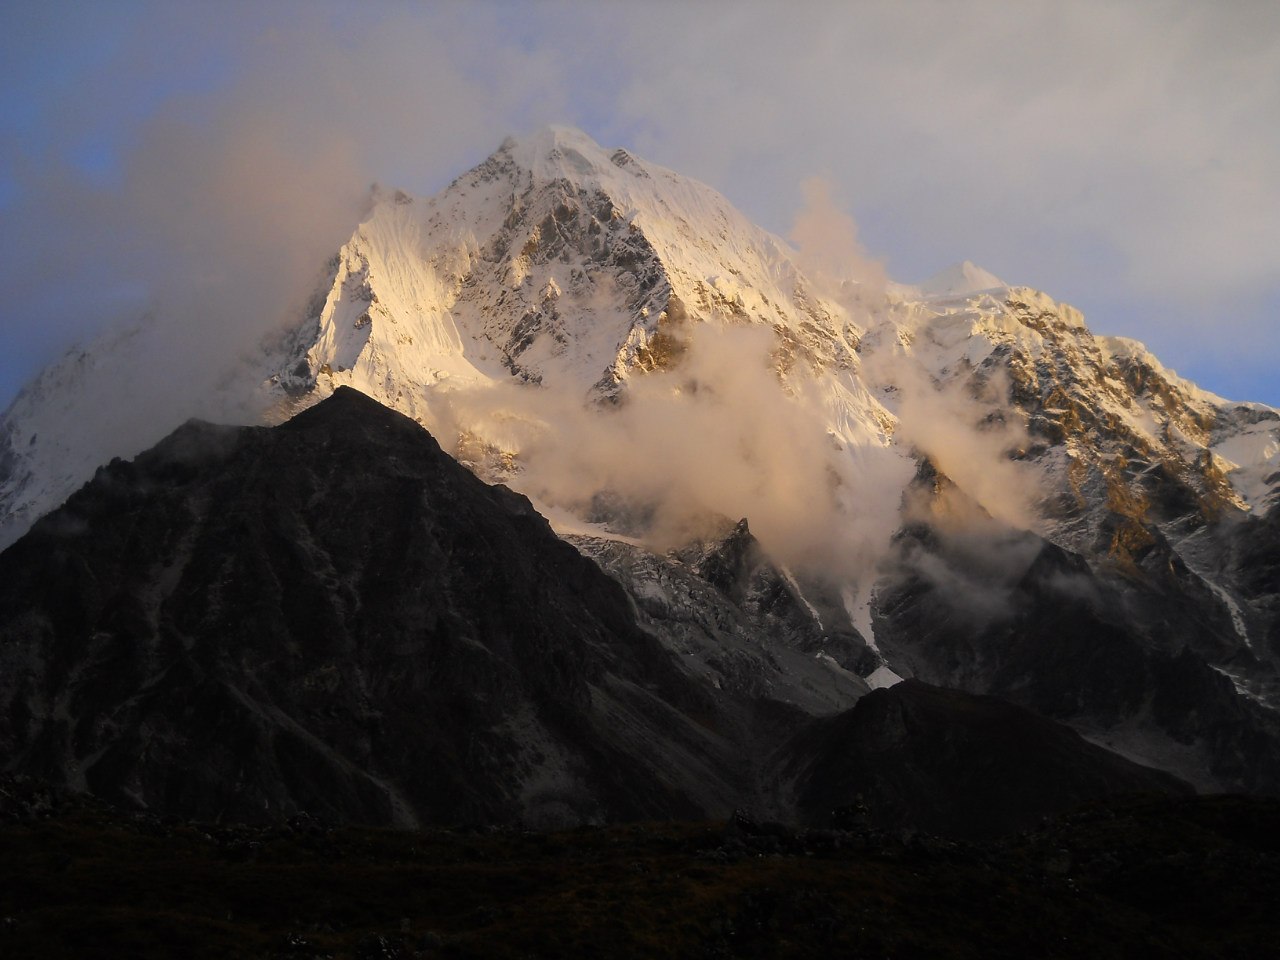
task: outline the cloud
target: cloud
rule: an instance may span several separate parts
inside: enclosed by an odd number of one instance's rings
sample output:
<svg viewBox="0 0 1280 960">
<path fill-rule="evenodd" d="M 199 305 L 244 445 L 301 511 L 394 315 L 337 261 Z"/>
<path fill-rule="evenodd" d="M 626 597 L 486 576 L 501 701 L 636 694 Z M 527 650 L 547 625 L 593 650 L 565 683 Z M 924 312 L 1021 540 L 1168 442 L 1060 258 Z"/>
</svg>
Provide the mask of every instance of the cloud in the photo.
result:
<svg viewBox="0 0 1280 960">
<path fill-rule="evenodd" d="M 911 567 L 974 624 L 988 624 L 1012 612 L 1011 594 L 1041 548 L 1041 540 L 1024 532 L 1035 525 L 1036 478 L 1007 455 L 1026 438 L 1018 426 L 989 418 L 1007 399 L 1007 386 L 994 381 L 976 398 L 961 385 L 939 388 L 906 361 L 886 361 L 870 373 L 897 383 L 898 446 L 838 444 L 825 430 L 829 412 L 804 372 L 781 382 L 774 367 L 775 335 L 768 327 L 724 327 L 708 322 L 681 331 L 687 347 L 674 367 L 630 378 L 622 405 L 592 405 L 562 391 L 510 382 L 478 387 L 444 387 L 433 395 L 431 430 L 449 451 L 464 459 L 479 459 L 481 442 L 512 458 L 516 469 L 499 478 L 562 516 L 588 516 L 604 501 L 610 520 L 622 515 L 634 524 L 622 531 L 661 552 L 706 534 L 718 520 L 746 518 L 769 555 L 810 582 L 848 588 L 876 580 L 889 560 Z M 891 540 L 902 524 L 903 492 L 915 469 L 913 454 L 925 455 L 954 482 L 926 506 L 907 502 L 908 519 L 926 519 L 945 546 L 941 555 L 922 550 L 896 553 Z"/>
<path fill-rule="evenodd" d="M 1184 2 L 1146 4 L 916 3 L 807 6 L 804 15 L 769 4 L 735 5 L 732 16 L 711 16 L 703 6 L 627 23 L 633 57 L 666 63 L 666 70 L 624 71 L 618 126 L 638 131 L 638 152 L 712 182 L 753 218 L 780 232 L 800 203 L 795 184 L 815 168 L 830 170 L 841 193 L 850 198 L 864 239 L 899 280 L 917 280 L 961 259 L 972 259 L 1001 276 L 1085 307 L 1095 328 L 1144 339 L 1159 353 L 1184 351 L 1192 377 L 1219 371 L 1200 366 L 1190 343 L 1203 339 L 1206 323 L 1238 333 L 1235 352 L 1246 365 L 1258 343 L 1275 362 L 1274 316 L 1258 305 L 1280 293 L 1280 178 L 1280 8 L 1265 3 L 1210 7 Z M 599 14 L 602 32 L 618 31 L 626 14 L 611 7 Z"/>
<path fill-rule="evenodd" d="M 748 518 L 754 533 L 774 556 L 798 571 L 857 579 L 875 567 L 896 527 L 901 486 L 911 470 L 896 451 L 884 448 L 851 451 L 834 443 L 825 430 L 825 418 L 801 377 L 784 386 L 774 368 L 775 335 L 771 329 L 697 324 L 682 332 L 687 348 L 674 368 L 631 378 L 622 406 L 595 406 L 559 392 L 511 384 L 436 393 L 434 433 L 447 445 L 459 435 L 479 436 L 517 456 L 519 471 L 507 481 L 539 502 L 583 515 L 596 496 L 606 492 L 614 503 L 633 504 L 653 521 L 641 534 L 657 550 L 683 545 L 716 518 Z"/>
<path fill-rule="evenodd" d="M 681 169 L 701 170 L 766 222 L 782 227 L 795 196 L 757 190 L 763 171 L 773 183 L 795 183 L 817 161 L 839 174 L 840 185 L 863 212 L 890 209 L 907 219 L 908 240 L 936 254 L 982 246 L 1015 263 L 1028 261 L 1055 231 L 1099 239 L 1127 261 L 1128 275 L 1153 290 L 1184 287 L 1188 263 L 1230 270 L 1223 283 L 1270 278 L 1276 260 L 1259 241 L 1275 235 L 1265 215 L 1280 188 L 1269 175 L 1280 151 L 1280 134 L 1268 120 L 1280 111 L 1280 14 L 1260 7 L 1210 11 L 1197 5 L 1030 4 L 861 4 L 854 8 L 824 7 L 806 18 L 770 5 L 744 5 L 720 20 L 695 9 L 637 23 L 636 51 L 665 36 L 672 68 L 653 76 L 632 74 L 620 100 L 647 128 L 647 141 Z M 704 43 L 693 21 L 714 22 L 716 43 Z M 621 19 L 619 9 L 609 7 L 604 19 Z"/>
<path fill-rule="evenodd" d="M 163 111 L 140 130 L 119 171 L 103 184 L 66 164 L 32 165 L 20 172 L 22 199 L 8 211 L 4 231 L 13 252 L 0 267 L 0 277 L 9 293 L 4 306 L 8 335 L 30 345 L 76 336 L 87 340 L 107 326 L 136 324 L 144 315 L 153 318 L 131 368 L 111 372 L 122 383 L 116 408 L 85 410 L 84 416 L 100 418 L 103 433 L 128 435 L 131 446 L 154 439 L 188 415 L 215 415 L 207 401 L 225 365 L 265 334 L 299 318 L 320 265 L 350 232 L 364 198 L 350 143 L 326 139 L 293 124 L 283 104 L 246 98 L 220 104 L 198 120 L 176 108 Z"/>
<path fill-rule="evenodd" d="M 1041 495 L 1034 471 L 1009 455 L 1029 445 L 1023 424 L 1006 419 L 996 411 L 1017 411 L 1009 402 L 1007 380 L 997 375 L 988 380 L 981 398 L 970 394 L 965 383 L 959 380 L 946 385 L 933 385 L 922 372 L 904 363 L 891 364 L 889 370 L 881 366 L 875 374 L 898 387 L 898 441 L 920 451 L 993 519 L 1019 530 L 1035 529 L 1038 514 L 1037 503 Z"/>
<path fill-rule="evenodd" d="M 86 344 L 104 330 L 154 317 L 146 355 L 127 375 L 118 410 L 100 412 L 104 429 L 152 439 L 179 415 L 232 416 L 200 400 L 228 363 L 280 325 L 298 321 L 324 263 L 351 234 L 374 179 L 431 193 L 493 149 L 514 124 L 562 116 L 565 103 L 550 54 L 522 49 L 507 37 L 485 46 L 501 11 L 452 5 L 425 16 L 391 8 L 364 16 L 340 4 L 122 5 L 105 21 L 56 4 L 25 14 L 26 36 L 42 38 L 51 55 L 8 60 L 16 87 L 46 98 L 47 111 L 27 112 L 13 95 L 0 102 L 17 131 L 0 153 L 0 233 L 7 256 L 1 261 L 0 404 L 26 379 L 76 341 Z"/>
<path fill-rule="evenodd" d="M 515 125 L 562 117 L 566 104 L 550 53 L 522 49 L 495 27 L 500 10 L 450 5 L 422 16 L 405 7 L 360 14 L 342 4 L 119 5 L 110 17 L 80 17 L 79 5 L 26 10 L 6 42 L 14 90 L 0 101 L 11 136 L 0 154 L 0 198 L 3 202 L 3 353 L 25 358 L 25 370 L 54 358 L 73 339 L 87 339 L 115 320 L 133 320 L 146 310 L 184 326 L 205 365 L 279 322 L 287 311 L 305 300 L 317 269 L 353 230 L 364 191 L 374 179 L 430 193 L 492 150 Z M 46 44 L 45 56 L 16 55 L 31 37 Z"/>
<path fill-rule="evenodd" d="M 853 218 L 837 207 L 832 198 L 832 184 L 826 177 L 811 177 L 801 183 L 804 205 L 796 217 L 788 237 L 798 248 L 800 267 L 812 278 L 822 278 L 838 290 L 838 281 L 849 279 L 858 284 L 861 292 L 867 299 L 883 297 L 888 280 L 882 263 L 870 257 L 858 238 L 858 230 Z"/>
</svg>

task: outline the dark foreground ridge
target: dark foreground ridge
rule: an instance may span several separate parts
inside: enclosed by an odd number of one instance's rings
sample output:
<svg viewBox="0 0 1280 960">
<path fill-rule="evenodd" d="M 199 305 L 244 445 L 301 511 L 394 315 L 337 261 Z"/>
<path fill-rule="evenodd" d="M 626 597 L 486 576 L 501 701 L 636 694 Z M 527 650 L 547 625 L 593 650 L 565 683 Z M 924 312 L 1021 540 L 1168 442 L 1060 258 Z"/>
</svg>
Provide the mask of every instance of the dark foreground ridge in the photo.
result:
<svg viewBox="0 0 1280 960">
<path fill-rule="evenodd" d="M 59 803 L 30 783 L 8 779 L 0 788 L 0 956 L 58 958 L 203 958 L 405 960 L 412 958 L 670 957 L 1065 958 L 1253 958 L 1272 955 L 1279 930 L 1274 908 L 1280 889 L 1280 801 L 1237 797 L 1127 800 L 1098 804 L 1025 834 L 978 846 L 862 827 L 804 831 L 738 817 L 718 824 L 648 823 L 544 833 L 496 830 L 385 831 L 336 827 L 302 816 L 272 827 L 203 824 L 144 814 L 124 815 L 87 800 Z"/>
<path fill-rule="evenodd" d="M 850 796 L 874 797 L 867 814 L 870 825 L 887 830 L 906 823 L 928 832 L 977 839 L 1035 827 L 1045 813 L 1065 813 L 1092 798 L 1133 792 L 1191 794 L 1191 788 L 1165 773 L 1141 767 L 1083 740 L 1075 731 L 995 697 L 976 696 L 909 680 L 867 695 L 850 710 L 807 726 L 788 746 L 788 766 L 801 772 L 795 779 L 802 787 L 798 799 L 802 821 L 825 826 L 841 822 Z M 936 791 L 943 785 L 954 787 L 941 803 Z"/>
<path fill-rule="evenodd" d="M 557 536 L 523 496 L 483 483 L 448 457 L 420 426 L 345 387 L 276 429 L 188 424 L 132 462 L 116 461 L 0 557 L 0 768 L 151 813 L 217 822 L 279 823 L 301 813 L 337 822 L 409 828 L 431 825 L 516 825 L 539 828 L 625 821 L 722 819 L 738 808 L 762 818 L 823 824 L 862 799 L 881 819 L 874 824 L 979 838 L 1026 826 L 1096 797 L 1129 792 L 1182 793 L 1182 783 L 1121 759 L 1019 706 L 913 682 L 873 694 L 845 713 L 818 718 L 749 684 L 726 690 L 636 620 L 636 607 L 618 583 Z"/>
<path fill-rule="evenodd" d="M 0 557 L 0 689 L 4 704 L 0 743 L 8 767 L 125 803 L 207 819 L 269 820 L 299 812 L 373 824 L 545 822 L 699 816 L 706 808 L 733 802 L 729 746 L 699 721 L 715 708 L 653 638 L 637 629 L 622 589 L 556 535 L 523 496 L 483 483 L 447 456 L 418 424 L 347 387 L 330 398 L 276 428 L 227 428 L 192 421 L 131 463 L 116 461 Z"/>
</svg>

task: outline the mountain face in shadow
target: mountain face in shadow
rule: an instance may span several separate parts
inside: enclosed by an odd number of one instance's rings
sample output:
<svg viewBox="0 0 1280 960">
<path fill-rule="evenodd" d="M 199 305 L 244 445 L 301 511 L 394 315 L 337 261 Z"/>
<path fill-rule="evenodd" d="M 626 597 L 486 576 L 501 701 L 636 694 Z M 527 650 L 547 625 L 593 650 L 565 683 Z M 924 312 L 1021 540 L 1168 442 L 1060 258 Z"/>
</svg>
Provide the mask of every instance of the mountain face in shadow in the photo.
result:
<svg viewBox="0 0 1280 960">
<path fill-rule="evenodd" d="M 1176 557 L 1154 542 L 1139 557 L 1128 579 L 1100 575 L 1084 558 L 1031 533 L 986 522 L 949 528 L 942 506 L 963 496 L 925 463 L 915 483 L 914 517 L 895 538 L 895 558 L 879 586 L 876 634 L 881 649 L 900 672 L 932 684 L 999 697 L 1066 724 L 1131 759 L 1169 771 L 1206 791 L 1280 792 L 1280 718 L 1259 696 L 1250 694 L 1242 681 L 1260 661 L 1249 648 L 1220 666 L 1218 613 Z M 1275 567 L 1269 520 L 1251 520 L 1235 534 L 1237 565 L 1254 573 L 1259 611 L 1274 598 L 1264 595 L 1265 571 Z"/>
<path fill-rule="evenodd" d="M 864 697 L 852 710 L 809 726 L 787 746 L 787 769 L 795 778 L 798 806 L 807 822 L 847 827 L 853 821 L 884 830 L 910 824 L 929 833 L 982 840 L 1015 829 L 1032 829 L 1044 815 L 1065 813 L 1093 798 L 1129 792 L 1191 794 L 1191 788 L 1168 774 L 1138 766 L 1106 750 L 1087 743 L 1073 730 L 996 697 L 974 696 L 910 679 Z"/>
<path fill-rule="evenodd" d="M 214 820 L 271 820 L 302 811 L 340 820 L 377 824 L 517 823 L 539 826 L 632 819 L 716 818 L 738 807 L 778 817 L 821 820 L 859 795 L 920 827 L 954 828 L 957 822 L 936 812 L 984 808 L 994 784 L 980 772 L 997 762 L 1023 764 L 1025 787 L 982 823 L 1012 825 L 1062 807 L 1062 801 L 1136 790 L 1178 792 L 1182 785 L 1090 746 L 1054 723 L 987 699 L 912 684 L 866 697 L 852 674 L 843 694 L 799 702 L 774 680 L 810 682 L 765 648 L 757 657 L 762 683 L 727 684 L 707 669 L 711 653 L 685 663 L 676 647 L 704 628 L 692 620 L 662 632 L 641 627 L 637 607 L 617 582 L 555 534 L 524 497 L 482 482 L 447 456 L 420 426 L 350 388 L 277 427 L 219 427 L 192 421 L 132 462 L 115 461 L 0 557 L 0 755 L 5 770 L 154 811 Z M 710 578 L 702 586 L 720 590 L 727 626 L 704 641 L 747 643 L 767 617 L 733 613 L 730 605 L 759 599 Z M 1020 730 L 1016 748 L 991 740 L 967 718 L 995 711 L 998 727 Z M 924 723 L 887 724 L 884 703 L 897 703 Z M 698 576 L 710 548 L 671 582 Z M 913 758 L 910 777 L 898 776 L 903 756 Z"/>
<path fill-rule="evenodd" d="M 713 700 L 682 674 L 655 640 L 637 628 L 623 590 L 553 533 L 522 496 L 481 482 L 446 456 L 421 428 L 353 390 L 345 390 L 275 430 L 188 424 L 132 463 L 115 462 L 1 558 L 4 713 L 0 734 L 8 764 L 108 796 L 205 817 L 254 818 L 300 808 L 359 821 L 391 823 L 700 816 L 730 807 L 740 790 L 728 758 L 733 752 Z"/>
</svg>

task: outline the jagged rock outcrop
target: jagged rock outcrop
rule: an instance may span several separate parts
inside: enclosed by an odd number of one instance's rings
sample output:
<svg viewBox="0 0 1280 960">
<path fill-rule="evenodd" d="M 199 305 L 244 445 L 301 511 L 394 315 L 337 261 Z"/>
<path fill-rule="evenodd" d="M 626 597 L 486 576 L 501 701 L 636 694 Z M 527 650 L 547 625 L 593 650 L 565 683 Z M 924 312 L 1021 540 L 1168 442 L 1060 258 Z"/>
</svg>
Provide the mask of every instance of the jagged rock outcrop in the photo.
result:
<svg viewBox="0 0 1280 960">
<path fill-rule="evenodd" d="M 683 663 L 717 688 L 790 705 L 814 716 L 847 708 L 870 689 L 862 677 L 878 665 L 854 627 L 823 619 L 792 576 L 770 563 L 744 521 L 726 524 L 721 536 L 710 536 L 662 556 L 624 540 L 573 535 L 565 538 L 625 587 L 634 602 L 640 623 L 680 657 Z"/>
</svg>

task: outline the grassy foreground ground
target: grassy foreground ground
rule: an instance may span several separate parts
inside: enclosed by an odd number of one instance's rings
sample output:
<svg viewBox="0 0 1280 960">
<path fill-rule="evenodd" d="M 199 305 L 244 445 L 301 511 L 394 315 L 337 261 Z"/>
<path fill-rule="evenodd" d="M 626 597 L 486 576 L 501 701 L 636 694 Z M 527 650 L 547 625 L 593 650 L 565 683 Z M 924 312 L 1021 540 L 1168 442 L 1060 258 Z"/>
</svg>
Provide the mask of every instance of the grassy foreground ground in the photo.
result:
<svg viewBox="0 0 1280 960">
<path fill-rule="evenodd" d="M 272 827 L 210 825 L 131 815 L 86 802 L 8 804 L 0 830 L 0 957 L 94 958 L 729 957 L 1257 957 L 1274 955 L 1280 929 L 1280 801 L 1230 797 L 1173 800 L 1139 798 L 1090 808 L 1024 835 L 981 846 L 859 829 L 805 832 L 739 818 L 726 823 L 620 825 L 545 834 L 500 830 L 397 832 L 328 826 L 303 817 Z"/>
</svg>

